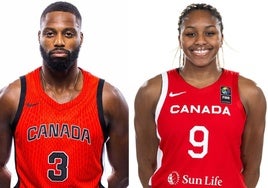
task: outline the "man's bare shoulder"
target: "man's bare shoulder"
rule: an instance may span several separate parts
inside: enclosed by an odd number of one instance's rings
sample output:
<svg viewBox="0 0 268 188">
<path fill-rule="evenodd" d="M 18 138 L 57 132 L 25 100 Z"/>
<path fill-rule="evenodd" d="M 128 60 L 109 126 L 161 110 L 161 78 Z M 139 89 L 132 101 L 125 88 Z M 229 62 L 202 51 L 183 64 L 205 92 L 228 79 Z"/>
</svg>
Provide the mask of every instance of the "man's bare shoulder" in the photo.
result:
<svg viewBox="0 0 268 188">
<path fill-rule="evenodd" d="M 0 92 L 0 105 L 6 104 L 15 103 L 19 100 L 21 89 L 21 84 L 19 79 L 17 79 L 1 89 Z"/>
</svg>

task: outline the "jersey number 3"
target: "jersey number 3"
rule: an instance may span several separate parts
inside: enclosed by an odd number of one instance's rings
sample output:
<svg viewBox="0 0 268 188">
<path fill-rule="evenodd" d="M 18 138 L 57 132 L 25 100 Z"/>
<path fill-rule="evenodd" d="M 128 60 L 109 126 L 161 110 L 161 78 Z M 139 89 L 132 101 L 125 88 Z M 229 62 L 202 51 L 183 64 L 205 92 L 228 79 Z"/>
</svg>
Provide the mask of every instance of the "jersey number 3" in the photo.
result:
<svg viewBox="0 0 268 188">
<path fill-rule="evenodd" d="M 51 181 L 56 182 L 61 182 L 65 181 L 68 175 L 68 162 L 69 162 L 67 154 L 65 152 L 59 151 L 55 152 L 55 151 L 51 153 L 50 154 L 48 157 L 48 163 L 52 165 L 55 165 L 55 169 L 50 169 L 47 171 L 48 175 L 48 177 Z"/>
<path fill-rule="evenodd" d="M 190 130 L 189 141 L 196 149 L 197 150 L 188 150 L 188 154 L 193 158 L 203 158 L 208 152 L 208 139 L 209 133 L 205 126 L 195 126 Z M 201 133 L 202 135 L 203 133 L 202 139 L 200 139 L 197 135 Z"/>
</svg>

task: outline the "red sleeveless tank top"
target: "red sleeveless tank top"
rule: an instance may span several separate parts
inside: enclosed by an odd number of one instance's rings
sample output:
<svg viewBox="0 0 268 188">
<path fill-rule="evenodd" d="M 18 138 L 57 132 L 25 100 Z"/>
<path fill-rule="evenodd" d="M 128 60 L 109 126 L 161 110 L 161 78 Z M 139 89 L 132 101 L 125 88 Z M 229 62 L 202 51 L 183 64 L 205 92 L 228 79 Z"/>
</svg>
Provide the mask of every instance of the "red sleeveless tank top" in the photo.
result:
<svg viewBox="0 0 268 188">
<path fill-rule="evenodd" d="M 238 85 L 238 73 L 226 70 L 223 70 L 222 74 L 216 82 L 204 88 L 196 88 L 186 83 L 180 75 L 177 69 L 162 73 L 162 92 L 156 110 L 156 117 L 157 133 L 160 140 L 159 151 L 159 159 L 158 168 L 150 179 L 153 188 L 166 188 L 170 187 L 197 188 L 225 187 L 246 188 L 241 172 L 243 168 L 240 156 L 241 139 L 246 118 L 245 112 L 239 96 Z"/>
<path fill-rule="evenodd" d="M 14 136 L 16 169 L 18 176 L 18 187 L 24 188 L 39 187 L 101 187 L 101 178 L 103 171 L 102 158 L 104 143 L 106 138 L 105 129 L 105 124 L 102 112 L 102 89 L 104 81 L 81 69 L 83 76 L 83 88 L 79 95 L 71 101 L 63 104 L 59 104 L 46 95 L 43 90 L 40 81 L 40 67 L 25 76 L 21 77 L 21 95 L 19 107 L 13 126 L 14 130 Z"/>
</svg>

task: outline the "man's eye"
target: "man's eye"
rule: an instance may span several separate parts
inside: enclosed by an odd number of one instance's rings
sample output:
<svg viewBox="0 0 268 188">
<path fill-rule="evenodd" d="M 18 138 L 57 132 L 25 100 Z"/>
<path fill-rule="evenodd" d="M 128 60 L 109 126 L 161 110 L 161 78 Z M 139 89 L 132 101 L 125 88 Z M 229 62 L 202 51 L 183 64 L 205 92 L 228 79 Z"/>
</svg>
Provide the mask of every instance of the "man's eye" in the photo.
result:
<svg viewBox="0 0 268 188">
<path fill-rule="evenodd" d="M 74 35 L 74 33 L 70 32 L 66 32 L 65 35 L 67 38 L 72 38 Z"/>
<path fill-rule="evenodd" d="M 47 32 L 46 31 L 45 36 L 49 37 L 49 38 L 54 36 L 54 33 L 52 32 Z"/>
</svg>

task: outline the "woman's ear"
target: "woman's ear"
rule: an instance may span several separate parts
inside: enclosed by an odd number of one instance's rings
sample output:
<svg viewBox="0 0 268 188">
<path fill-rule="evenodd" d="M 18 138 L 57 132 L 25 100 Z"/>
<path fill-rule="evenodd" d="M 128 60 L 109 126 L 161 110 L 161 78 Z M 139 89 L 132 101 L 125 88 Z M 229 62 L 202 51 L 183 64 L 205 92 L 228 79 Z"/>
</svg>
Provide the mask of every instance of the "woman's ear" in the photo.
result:
<svg viewBox="0 0 268 188">
<path fill-rule="evenodd" d="M 220 47 L 222 47 L 224 39 L 224 37 L 222 33 L 221 43 Z"/>
<path fill-rule="evenodd" d="M 179 45 L 179 47 L 182 48 L 181 40 L 180 39 L 180 34 L 178 37 Z"/>
</svg>

